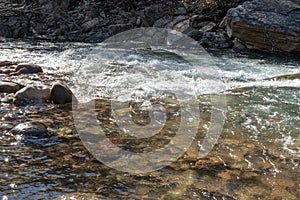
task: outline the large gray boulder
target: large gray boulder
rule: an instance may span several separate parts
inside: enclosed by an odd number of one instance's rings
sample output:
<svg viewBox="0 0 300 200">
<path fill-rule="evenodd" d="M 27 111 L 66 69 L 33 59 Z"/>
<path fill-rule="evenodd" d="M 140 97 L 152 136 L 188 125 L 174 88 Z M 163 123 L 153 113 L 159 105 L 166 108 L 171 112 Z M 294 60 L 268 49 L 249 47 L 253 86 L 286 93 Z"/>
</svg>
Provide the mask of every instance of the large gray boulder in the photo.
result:
<svg viewBox="0 0 300 200">
<path fill-rule="evenodd" d="M 271 52 L 291 52 L 300 53 L 300 0 L 255 0 L 246 2 L 242 5 L 229 10 L 225 19 L 226 21 L 226 27 L 228 35 L 235 38 L 235 45 L 241 47 L 243 46 L 249 49 L 259 50 Z"/>
</svg>

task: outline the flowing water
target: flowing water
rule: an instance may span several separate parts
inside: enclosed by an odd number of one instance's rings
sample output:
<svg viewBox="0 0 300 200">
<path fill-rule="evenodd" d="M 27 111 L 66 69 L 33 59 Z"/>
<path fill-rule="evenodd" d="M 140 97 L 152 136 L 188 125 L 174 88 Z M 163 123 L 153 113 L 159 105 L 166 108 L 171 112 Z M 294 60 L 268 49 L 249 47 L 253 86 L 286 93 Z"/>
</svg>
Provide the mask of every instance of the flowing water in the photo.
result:
<svg viewBox="0 0 300 200">
<path fill-rule="evenodd" d="M 18 107 L 1 102 L 0 139 L 0 198 L 5 199 L 300 199 L 300 193 L 300 78 L 271 78 L 278 76 L 300 73 L 300 61 L 297 57 L 260 54 L 248 54 L 229 51 L 211 51 L 209 59 L 215 63 L 212 75 L 213 82 L 201 82 L 203 75 L 202 69 L 190 65 L 178 56 L 163 50 L 125 52 L 116 50 L 110 51 L 101 51 L 97 45 L 76 43 L 43 43 L 13 42 L 0 44 L 0 60 L 36 63 L 44 67 L 44 75 L 24 75 L 16 77 L 0 76 L 2 80 L 11 80 L 25 84 L 45 84 L 50 86 L 53 81 L 58 80 L 65 82 L 74 92 L 81 103 L 86 103 L 95 98 L 99 99 L 96 103 L 97 117 L 106 131 L 106 135 L 125 149 L 138 152 L 164 147 L 177 132 L 180 113 L 177 102 L 166 90 L 178 90 L 185 95 L 191 96 L 190 87 L 195 91 L 200 113 L 199 125 L 194 141 L 184 155 L 170 165 L 146 174 L 133 174 L 112 169 L 96 159 L 83 145 L 73 125 L 72 111 L 66 107 L 59 107 L 49 104 Z M 157 136 L 153 136 L 150 140 L 135 141 L 118 127 L 118 122 L 112 112 L 110 103 L 107 99 L 113 93 L 116 100 L 122 101 L 129 88 L 135 88 L 134 98 L 140 99 L 151 96 L 147 103 L 157 101 L 159 105 L 164 105 L 168 113 L 165 126 Z M 225 119 L 220 137 L 212 150 L 204 157 L 199 156 L 200 147 L 211 124 L 212 115 L 211 96 L 226 96 Z M 21 141 L 10 133 L 10 129 L 18 123 L 31 120 L 40 121 L 48 126 L 49 136 L 41 141 L 27 142 Z M 147 113 L 137 110 L 134 122 L 143 126 L 148 123 Z M 97 49 L 97 57 L 87 57 L 93 49 Z M 164 162 L 165 157 L 157 157 L 156 163 Z M 78 84 L 78 77 L 82 76 L 86 77 Z M 89 129 L 90 135 L 98 130 Z M 164 92 L 156 92 L 159 88 Z M 89 112 L 82 115 L 88 116 Z"/>
</svg>

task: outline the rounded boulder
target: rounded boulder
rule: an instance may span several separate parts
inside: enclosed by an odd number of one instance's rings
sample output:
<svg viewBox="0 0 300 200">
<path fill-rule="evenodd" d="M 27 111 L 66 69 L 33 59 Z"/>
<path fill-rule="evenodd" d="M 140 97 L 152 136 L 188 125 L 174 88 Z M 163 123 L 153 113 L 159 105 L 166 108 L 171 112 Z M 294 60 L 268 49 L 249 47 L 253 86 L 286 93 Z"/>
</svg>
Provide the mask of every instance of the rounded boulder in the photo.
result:
<svg viewBox="0 0 300 200">
<path fill-rule="evenodd" d="M 50 100 L 55 104 L 64 104 L 74 102 L 78 102 L 76 98 L 70 89 L 65 85 L 59 82 L 58 82 L 54 84 L 53 85 L 51 89 L 51 95 Z"/>
</svg>

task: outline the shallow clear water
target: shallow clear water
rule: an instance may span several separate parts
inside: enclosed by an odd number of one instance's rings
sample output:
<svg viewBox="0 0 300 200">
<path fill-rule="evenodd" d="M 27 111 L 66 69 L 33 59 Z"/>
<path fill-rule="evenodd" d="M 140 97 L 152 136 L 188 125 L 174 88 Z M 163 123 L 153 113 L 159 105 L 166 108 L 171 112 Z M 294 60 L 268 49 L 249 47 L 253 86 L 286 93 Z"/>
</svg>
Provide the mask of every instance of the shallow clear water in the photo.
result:
<svg viewBox="0 0 300 200">
<path fill-rule="evenodd" d="M 149 98 L 148 103 L 159 98 L 168 100 L 159 103 L 166 105 L 169 121 L 162 133 L 163 137 L 154 138 L 146 142 L 137 144 L 125 135 L 118 143 L 125 148 L 137 151 L 162 146 L 175 134 L 174 128 L 179 119 L 176 104 L 168 90 L 172 90 L 191 97 L 196 96 L 200 106 L 201 118 L 195 141 L 185 155 L 169 166 L 148 174 L 131 174 L 111 169 L 95 159 L 82 144 L 72 124 L 72 113 L 68 109 L 45 105 L 22 107 L 15 107 L 1 102 L 0 139 L 0 195 L 4 199 L 46 199 L 64 198 L 109 199 L 287 199 L 300 199 L 300 136 L 299 132 L 300 124 L 300 79 L 274 81 L 271 77 L 300 73 L 300 60 L 294 57 L 254 54 L 246 54 L 229 51 L 211 51 L 209 62 L 215 65 L 214 71 L 209 74 L 210 82 L 200 66 L 187 64 L 182 58 L 162 50 L 154 51 L 139 50 L 134 52 L 114 51 L 98 51 L 97 56 L 89 57 L 94 49 L 99 49 L 97 45 L 75 43 L 70 44 L 34 43 L 15 42 L 0 45 L 0 60 L 9 60 L 34 63 L 44 66 L 45 75 L 30 79 L 26 76 L 16 78 L 1 76 L 3 80 L 13 80 L 21 83 L 36 84 L 44 82 L 48 85 L 54 80 L 61 80 L 69 85 L 81 102 L 86 102 L 94 98 L 109 98 L 113 92 L 115 100 L 125 100 L 117 97 L 127 97 L 126 92 L 133 88 L 135 100 L 141 101 Z M 226 117 L 221 135 L 213 149 L 206 157 L 200 159 L 198 142 L 202 142 L 210 124 L 211 108 L 210 94 L 218 96 L 226 94 Z M 37 141 L 27 144 L 19 141 L 8 132 L 17 123 L 29 120 L 39 120 L 48 125 L 51 135 L 45 142 Z M 109 137 L 116 140 L 120 137 L 121 131 L 117 129 L 107 101 L 102 101 L 97 109 L 99 120 L 108 131 Z M 159 158 L 156 162 L 162 162 L 165 158 Z M 82 74 L 85 78 L 78 81 Z"/>
</svg>

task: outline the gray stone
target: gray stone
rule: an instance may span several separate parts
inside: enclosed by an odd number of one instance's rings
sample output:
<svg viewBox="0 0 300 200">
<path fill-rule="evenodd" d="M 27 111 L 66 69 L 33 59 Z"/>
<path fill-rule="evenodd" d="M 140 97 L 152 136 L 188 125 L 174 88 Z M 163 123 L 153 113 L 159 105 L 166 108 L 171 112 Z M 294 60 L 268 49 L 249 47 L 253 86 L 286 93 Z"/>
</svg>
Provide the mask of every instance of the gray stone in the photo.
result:
<svg viewBox="0 0 300 200">
<path fill-rule="evenodd" d="M 153 27 L 157 27 L 162 28 L 164 27 L 173 20 L 172 17 L 168 16 L 165 16 L 161 18 L 156 21 L 155 22 L 153 25 Z"/>
<path fill-rule="evenodd" d="M 24 87 L 23 85 L 13 82 L 5 81 L 0 81 L 0 93 L 15 93 Z"/>
<path fill-rule="evenodd" d="M 216 25 L 214 22 L 213 22 L 209 22 L 198 31 L 205 32 L 210 31 L 217 26 Z"/>
<path fill-rule="evenodd" d="M 189 18 L 190 17 L 185 15 L 181 15 L 177 17 L 173 20 L 173 21 L 166 25 L 166 28 L 172 28 L 177 24 L 180 22 L 181 22 Z"/>
<path fill-rule="evenodd" d="M 70 102 L 76 103 L 78 102 L 76 98 L 70 89 L 65 85 L 59 82 L 58 82 L 54 84 L 51 89 L 51 101 L 55 104 L 61 104 L 72 103 Z"/>
<path fill-rule="evenodd" d="M 100 32 L 96 32 L 94 33 L 90 36 L 84 39 L 85 43 L 86 42 L 98 43 L 103 41 L 108 38 L 109 38 L 109 34 L 108 33 L 104 33 L 99 31 Z"/>
<path fill-rule="evenodd" d="M 187 35 L 193 39 L 197 41 L 200 41 L 202 38 L 203 34 L 204 33 L 199 31 L 199 30 L 193 28 L 189 28 L 184 31 L 182 32 Z"/>
<path fill-rule="evenodd" d="M 195 15 L 191 17 L 190 20 L 190 27 L 197 29 L 201 29 L 203 26 L 207 25 L 208 22 L 212 21 L 208 16 L 202 15 Z"/>
<path fill-rule="evenodd" d="M 90 30 L 94 27 L 98 25 L 100 20 L 101 20 L 101 18 L 97 18 L 99 17 L 95 18 L 86 22 L 83 24 L 82 25 L 82 26 L 85 31 L 89 31 Z"/>
<path fill-rule="evenodd" d="M 42 103 L 49 101 L 50 97 L 50 90 L 48 87 L 44 86 L 27 86 L 18 91 L 15 95 L 15 99 L 13 103 L 18 106 L 29 104 Z"/>
<path fill-rule="evenodd" d="M 129 23 L 127 24 L 114 24 L 109 26 L 108 28 L 111 34 L 114 34 L 112 35 L 119 33 L 130 29 L 133 28 L 133 25 Z"/>
<path fill-rule="evenodd" d="M 1 36 L 9 38 L 13 36 L 13 32 L 11 28 L 7 25 L 3 23 L 0 22 L 0 36 Z"/>
<path fill-rule="evenodd" d="M 176 15 L 183 15 L 187 14 L 187 12 L 186 8 L 182 7 L 179 7 L 175 12 Z"/>
<path fill-rule="evenodd" d="M 189 23 L 189 19 L 185 19 L 187 20 L 184 20 L 176 24 L 176 25 L 172 28 L 180 32 L 184 32 L 186 30 L 190 28 Z"/>
<path fill-rule="evenodd" d="M 228 36 L 227 35 L 225 31 L 221 29 L 218 30 L 213 32 L 209 31 L 205 32 L 203 32 L 203 35 L 201 41 L 201 45 L 205 46 L 203 47 L 214 48 L 228 48 L 232 47 L 232 42 Z"/>
<path fill-rule="evenodd" d="M 155 4 L 157 5 L 153 5 L 148 7 L 146 7 L 143 11 L 142 10 L 140 15 L 142 19 L 142 26 L 149 27 L 149 26 L 153 26 L 154 22 L 156 21 L 165 15 L 165 13 L 163 9 L 161 4 Z"/>
<path fill-rule="evenodd" d="M 250 49 L 272 52 L 276 51 L 283 52 L 291 52 L 300 53 L 300 0 L 254 0 L 245 2 L 243 5 L 229 10 L 226 17 L 226 26 L 228 35 L 238 40 L 238 42 Z"/>
</svg>

